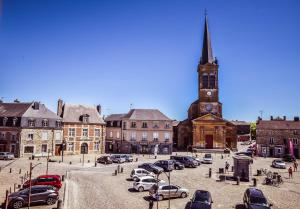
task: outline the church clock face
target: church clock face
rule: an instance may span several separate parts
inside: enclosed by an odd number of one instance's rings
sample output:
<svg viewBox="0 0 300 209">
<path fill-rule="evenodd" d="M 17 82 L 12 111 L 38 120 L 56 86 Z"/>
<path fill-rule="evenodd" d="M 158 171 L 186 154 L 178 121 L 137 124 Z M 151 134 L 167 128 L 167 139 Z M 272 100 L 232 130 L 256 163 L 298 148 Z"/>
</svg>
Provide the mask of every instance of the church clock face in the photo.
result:
<svg viewBox="0 0 300 209">
<path fill-rule="evenodd" d="M 211 112 L 213 107 L 212 104 L 206 104 L 205 107 L 208 112 Z"/>
<path fill-rule="evenodd" d="M 208 96 L 211 96 L 212 94 L 211 90 L 210 92 L 209 90 L 207 93 Z"/>
</svg>

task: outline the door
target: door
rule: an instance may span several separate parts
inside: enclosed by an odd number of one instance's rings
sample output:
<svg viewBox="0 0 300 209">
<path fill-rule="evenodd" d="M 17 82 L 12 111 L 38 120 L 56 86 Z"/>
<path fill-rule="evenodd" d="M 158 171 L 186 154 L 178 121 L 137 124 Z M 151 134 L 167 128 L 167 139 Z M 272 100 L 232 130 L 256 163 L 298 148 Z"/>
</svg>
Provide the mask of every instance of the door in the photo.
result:
<svg viewBox="0 0 300 209">
<path fill-rule="evenodd" d="M 213 135 L 206 135 L 205 137 L 206 147 L 205 148 L 209 149 L 213 149 Z"/>
<path fill-rule="evenodd" d="M 226 146 L 227 148 L 231 148 L 231 138 L 226 138 Z"/>
<path fill-rule="evenodd" d="M 55 155 L 59 155 L 60 157 L 61 149 L 61 145 L 60 144 L 56 144 L 55 147 Z"/>
<path fill-rule="evenodd" d="M 273 157 L 274 156 L 273 152 L 273 148 L 269 148 L 269 156 Z"/>
</svg>

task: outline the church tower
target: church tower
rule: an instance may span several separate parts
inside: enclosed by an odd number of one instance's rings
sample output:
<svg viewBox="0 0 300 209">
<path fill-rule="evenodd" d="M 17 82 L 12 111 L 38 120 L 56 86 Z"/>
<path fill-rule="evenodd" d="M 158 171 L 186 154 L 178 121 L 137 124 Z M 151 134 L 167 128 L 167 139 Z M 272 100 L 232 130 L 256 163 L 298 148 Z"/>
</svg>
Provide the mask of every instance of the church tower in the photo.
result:
<svg viewBox="0 0 300 209">
<path fill-rule="evenodd" d="M 198 67 L 198 117 L 210 113 L 222 118 L 222 105 L 219 101 L 219 95 L 218 74 L 218 64 L 217 59 L 213 57 L 212 47 L 211 46 L 211 40 L 208 25 L 208 21 L 207 16 L 205 16 L 204 31 L 203 39 L 202 54 Z"/>
</svg>

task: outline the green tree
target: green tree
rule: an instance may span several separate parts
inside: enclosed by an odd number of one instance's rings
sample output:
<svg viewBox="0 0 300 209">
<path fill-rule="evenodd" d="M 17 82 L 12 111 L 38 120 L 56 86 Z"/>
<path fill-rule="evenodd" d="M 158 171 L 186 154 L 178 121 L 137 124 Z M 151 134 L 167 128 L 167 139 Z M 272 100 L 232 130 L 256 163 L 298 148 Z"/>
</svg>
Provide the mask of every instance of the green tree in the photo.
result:
<svg viewBox="0 0 300 209">
<path fill-rule="evenodd" d="M 251 122 L 250 125 L 250 135 L 252 140 L 256 140 L 256 122 Z"/>
</svg>

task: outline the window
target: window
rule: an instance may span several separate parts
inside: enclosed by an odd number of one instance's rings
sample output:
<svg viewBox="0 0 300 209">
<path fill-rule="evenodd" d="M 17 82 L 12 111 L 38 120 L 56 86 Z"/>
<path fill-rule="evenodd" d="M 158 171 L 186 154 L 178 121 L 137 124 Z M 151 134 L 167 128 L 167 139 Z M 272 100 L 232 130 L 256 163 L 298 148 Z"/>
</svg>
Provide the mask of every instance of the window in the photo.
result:
<svg viewBox="0 0 300 209">
<path fill-rule="evenodd" d="M 48 120 L 47 119 L 43 119 L 42 122 L 42 126 L 44 127 L 48 127 Z"/>
<path fill-rule="evenodd" d="M 42 150 L 41 151 L 45 153 L 47 152 L 47 144 L 42 144 Z"/>
<path fill-rule="evenodd" d="M 24 149 L 24 153 L 34 153 L 34 146 L 25 146 Z"/>
<path fill-rule="evenodd" d="M 153 134 L 153 139 L 154 141 L 158 141 L 158 134 L 159 133 L 155 132 Z"/>
<path fill-rule="evenodd" d="M 153 128 L 159 128 L 158 122 L 156 121 L 154 121 L 153 124 Z"/>
<path fill-rule="evenodd" d="M 61 127 L 61 121 L 57 120 L 59 121 L 56 121 L 56 127 L 59 128 Z"/>
<path fill-rule="evenodd" d="M 126 122 L 123 122 L 123 129 L 126 129 Z"/>
<path fill-rule="evenodd" d="M 95 137 L 100 137 L 100 129 L 95 129 Z"/>
<path fill-rule="evenodd" d="M 28 135 L 27 139 L 29 140 L 33 140 L 34 139 L 34 135 L 31 133 L 29 134 Z"/>
<path fill-rule="evenodd" d="M 297 145 L 298 143 L 298 139 L 297 138 L 293 138 L 292 141 L 294 145 Z"/>
<path fill-rule="evenodd" d="M 169 141 L 170 137 L 170 133 L 169 132 L 165 132 L 164 137 L 165 135 L 165 141 Z"/>
<path fill-rule="evenodd" d="M 87 115 L 83 115 L 82 118 L 83 123 L 88 123 L 89 121 L 89 116 Z"/>
<path fill-rule="evenodd" d="M 42 140 L 48 140 L 48 133 L 46 132 L 42 132 Z"/>
<path fill-rule="evenodd" d="M 75 128 L 69 128 L 69 136 L 71 137 L 75 137 Z"/>
<path fill-rule="evenodd" d="M 210 89 L 214 89 L 215 87 L 215 75 L 214 74 L 210 74 L 209 79 L 209 87 Z"/>
<path fill-rule="evenodd" d="M 127 139 L 126 138 L 126 133 L 123 133 L 123 140 Z"/>
<path fill-rule="evenodd" d="M 67 146 L 67 150 L 70 151 L 74 151 L 74 143 L 72 142 L 70 143 L 68 143 Z"/>
<path fill-rule="evenodd" d="M 271 144 L 274 144 L 274 138 L 272 136 L 269 140 L 270 145 Z"/>
<path fill-rule="evenodd" d="M 147 128 L 147 122 L 143 122 L 142 124 L 142 128 Z"/>
<path fill-rule="evenodd" d="M 131 122 L 131 128 L 136 128 L 136 122 Z"/>
<path fill-rule="evenodd" d="M 99 142 L 95 142 L 94 145 L 94 150 L 99 150 L 99 149 L 100 145 L 99 147 L 100 143 Z"/>
<path fill-rule="evenodd" d="M 84 137 L 88 137 L 88 129 L 87 128 L 83 128 L 82 131 L 82 136 Z"/>
<path fill-rule="evenodd" d="M 61 139 L 61 133 L 60 132 L 56 132 L 55 136 L 55 140 L 58 141 L 62 140 Z"/>
<path fill-rule="evenodd" d="M 142 140 L 147 140 L 147 132 L 143 132 L 142 135 Z"/>
<path fill-rule="evenodd" d="M 293 133 L 294 135 L 298 135 L 298 134 L 297 130 L 294 130 Z"/>
<path fill-rule="evenodd" d="M 208 87 L 208 76 L 206 73 L 202 75 L 202 87 L 205 89 L 209 88 Z"/>
<path fill-rule="evenodd" d="M 131 140 L 136 140 L 136 132 L 132 132 L 131 135 Z"/>
<path fill-rule="evenodd" d="M 166 129 L 169 129 L 170 128 L 170 124 L 168 123 L 166 123 L 165 126 Z"/>
<path fill-rule="evenodd" d="M 120 137 L 120 133 L 121 132 L 117 131 L 117 136 L 118 140 Z"/>
<path fill-rule="evenodd" d="M 14 119 L 13 117 L 13 126 L 16 126 L 17 124 L 17 120 L 19 119 L 15 117 Z"/>
<path fill-rule="evenodd" d="M 13 141 L 16 140 L 16 135 L 12 135 L 12 139 Z"/>
<path fill-rule="evenodd" d="M 35 120 L 31 119 L 29 119 L 28 122 L 28 126 L 31 127 L 35 127 Z"/>
<path fill-rule="evenodd" d="M 111 130 L 109 134 L 110 138 L 114 137 L 113 136 L 113 132 Z"/>
<path fill-rule="evenodd" d="M 8 118 L 6 117 L 4 117 L 3 120 L 3 126 L 6 126 Z"/>
</svg>

